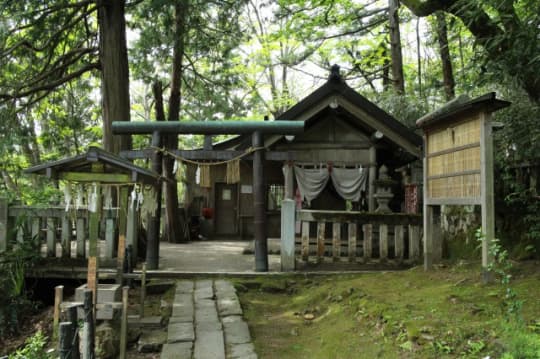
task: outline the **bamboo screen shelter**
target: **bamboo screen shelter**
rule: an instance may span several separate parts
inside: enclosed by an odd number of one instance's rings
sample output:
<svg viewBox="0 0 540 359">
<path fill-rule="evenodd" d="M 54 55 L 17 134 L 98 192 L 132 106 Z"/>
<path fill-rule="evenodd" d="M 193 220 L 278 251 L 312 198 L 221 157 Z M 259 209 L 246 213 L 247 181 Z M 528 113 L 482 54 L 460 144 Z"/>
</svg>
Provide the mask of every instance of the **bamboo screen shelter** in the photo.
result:
<svg viewBox="0 0 540 359">
<path fill-rule="evenodd" d="M 448 103 L 440 109 L 421 118 L 416 123 L 424 132 L 424 267 L 430 269 L 433 263 L 434 241 L 433 206 L 448 205 L 480 205 L 482 209 L 482 230 L 484 235 L 482 249 L 482 266 L 484 270 L 484 280 L 489 282 L 488 266 L 490 262 L 489 253 L 489 243 L 494 237 L 493 161 L 492 125 L 491 113 L 506 107 L 511 103 L 496 99 L 495 92 L 471 100 L 464 95 Z"/>
</svg>

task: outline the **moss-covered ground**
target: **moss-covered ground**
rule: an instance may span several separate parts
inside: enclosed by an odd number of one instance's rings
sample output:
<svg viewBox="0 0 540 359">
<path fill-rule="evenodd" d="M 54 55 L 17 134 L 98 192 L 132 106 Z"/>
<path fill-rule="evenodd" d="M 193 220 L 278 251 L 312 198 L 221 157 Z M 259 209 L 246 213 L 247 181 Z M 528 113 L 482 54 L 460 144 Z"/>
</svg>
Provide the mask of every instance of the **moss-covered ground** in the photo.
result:
<svg viewBox="0 0 540 359">
<path fill-rule="evenodd" d="M 540 358 L 540 262 L 515 264 L 510 285 L 518 296 L 506 304 L 518 304 L 522 301 L 521 322 L 506 315 L 508 308 L 505 304 L 506 287 L 496 284 L 482 285 L 478 263 L 446 266 L 427 273 L 420 267 L 402 271 L 330 276 L 298 276 L 235 280 L 259 358 L 308 358 L 312 359 L 349 358 L 513 358 Z"/>
</svg>

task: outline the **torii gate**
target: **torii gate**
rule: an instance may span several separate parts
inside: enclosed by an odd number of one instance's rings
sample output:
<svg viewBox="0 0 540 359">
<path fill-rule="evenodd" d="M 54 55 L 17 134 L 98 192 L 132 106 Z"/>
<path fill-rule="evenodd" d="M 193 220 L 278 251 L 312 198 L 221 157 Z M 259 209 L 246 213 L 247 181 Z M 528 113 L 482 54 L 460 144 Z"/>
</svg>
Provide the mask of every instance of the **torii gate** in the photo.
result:
<svg viewBox="0 0 540 359">
<path fill-rule="evenodd" d="M 264 159 L 262 150 L 263 142 L 263 134 L 296 135 L 304 132 L 304 121 L 215 121 L 208 122 L 196 121 L 169 122 L 130 122 L 120 121 L 111 123 L 114 135 L 152 134 L 152 147 L 161 147 L 162 134 L 172 135 L 189 134 L 216 135 L 223 134 L 252 134 L 253 162 L 254 225 L 255 249 L 255 271 L 264 272 L 268 271 L 268 258 L 266 228 L 266 217 L 264 192 L 264 168 L 263 163 Z M 157 194 L 157 209 L 155 214 L 148 223 L 148 243 L 146 259 L 149 269 L 157 269 L 159 262 L 159 234 L 161 211 L 161 181 L 156 184 Z M 152 169 L 161 174 L 161 165 L 162 155 L 158 150 L 150 153 L 139 153 L 144 157 L 150 157 L 152 161 Z M 291 160 L 290 154 L 280 153 L 278 157 Z M 233 151 L 218 151 L 224 156 Z M 207 153 L 215 153 L 215 151 L 203 151 Z"/>
</svg>

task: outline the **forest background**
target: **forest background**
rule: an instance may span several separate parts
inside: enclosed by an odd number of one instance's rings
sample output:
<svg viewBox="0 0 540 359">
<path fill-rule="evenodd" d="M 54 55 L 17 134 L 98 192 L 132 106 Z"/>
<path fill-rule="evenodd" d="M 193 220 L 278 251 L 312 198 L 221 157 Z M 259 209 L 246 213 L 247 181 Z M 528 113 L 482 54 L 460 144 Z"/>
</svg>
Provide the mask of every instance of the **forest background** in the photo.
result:
<svg viewBox="0 0 540 359">
<path fill-rule="evenodd" d="M 513 105 L 495 116 L 505 126 L 495 133 L 497 221 L 498 235 L 520 257 L 536 256 L 540 251 L 540 205 L 537 182 L 540 160 L 540 0 L 448 0 L 444 1 L 394 0 L 312 0 L 239 1 L 231 0 L 60 0 L 44 2 L 35 0 L 6 1 L 0 4 L 0 189 L 0 195 L 29 204 L 47 203 L 60 198 L 58 189 L 21 173 L 26 167 L 80 153 L 90 145 L 98 145 L 116 153 L 123 149 L 144 147 L 150 143 L 148 137 L 116 138 L 111 133 L 111 121 L 162 121 L 244 119 L 261 119 L 266 115 L 275 117 L 326 81 L 330 66 L 338 63 L 348 84 L 411 128 L 417 118 L 461 94 L 473 96 L 495 91 Z M 202 142 L 198 136 L 182 136 L 179 141 L 167 139 L 168 147 L 195 148 Z M 178 208 L 178 187 L 166 186 L 167 206 Z M 170 177 L 173 164 L 165 162 L 164 175 Z"/>
</svg>

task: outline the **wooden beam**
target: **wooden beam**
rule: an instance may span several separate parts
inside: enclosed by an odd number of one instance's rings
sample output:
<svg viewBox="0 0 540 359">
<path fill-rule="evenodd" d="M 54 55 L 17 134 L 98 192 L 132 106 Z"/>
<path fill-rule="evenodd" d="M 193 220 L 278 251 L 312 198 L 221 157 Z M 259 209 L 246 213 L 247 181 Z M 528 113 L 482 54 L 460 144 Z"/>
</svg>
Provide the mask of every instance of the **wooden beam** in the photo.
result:
<svg viewBox="0 0 540 359">
<path fill-rule="evenodd" d="M 230 160 L 241 156 L 245 154 L 245 151 L 230 150 L 174 150 L 170 153 L 180 158 L 188 160 L 214 160 L 219 161 Z M 122 151 L 120 154 L 121 157 L 131 160 L 136 159 L 144 159 L 151 158 L 156 150 L 152 149 L 143 149 L 141 150 L 136 150 Z M 265 151 L 265 160 L 274 161 L 291 161 L 296 159 L 295 153 L 287 151 Z M 253 154 L 249 154 L 241 158 L 243 159 L 248 160 L 253 160 Z"/>
<path fill-rule="evenodd" d="M 63 180 L 81 182 L 90 182 L 113 183 L 127 183 L 131 182 L 131 176 L 127 174 L 101 173 L 74 172 L 63 172 L 59 174 L 59 179 Z"/>
</svg>

